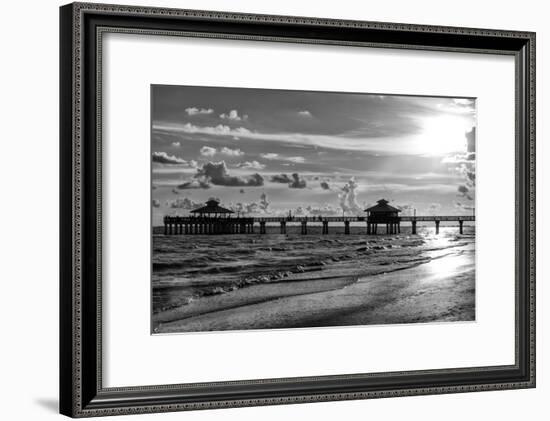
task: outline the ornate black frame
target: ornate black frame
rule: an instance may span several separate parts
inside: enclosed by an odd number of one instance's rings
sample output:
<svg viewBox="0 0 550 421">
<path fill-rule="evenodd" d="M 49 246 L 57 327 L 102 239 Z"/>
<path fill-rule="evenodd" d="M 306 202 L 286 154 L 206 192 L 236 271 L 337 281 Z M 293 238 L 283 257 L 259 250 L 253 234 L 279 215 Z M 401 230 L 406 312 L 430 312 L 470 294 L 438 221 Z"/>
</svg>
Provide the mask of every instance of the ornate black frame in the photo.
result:
<svg viewBox="0 0 550 421">
<path fill-rule="evenodd" d="M 524 32 L 279 16 L 78 3 L 73 3 L 60 8 L 60 291 L 60 413 L 73 417 L 98 416 L 213 408 L 462 392 L 535 387 L 535 33 Z M 101 95 L 101 33 L 119 32 L 309 43 L 449 51 L 514 55 L 516 64 L 516 360 L 515 365 L 486 367 L 328 376 L 117 388 L 102 387 L 101 334 Z"/>
</svg>

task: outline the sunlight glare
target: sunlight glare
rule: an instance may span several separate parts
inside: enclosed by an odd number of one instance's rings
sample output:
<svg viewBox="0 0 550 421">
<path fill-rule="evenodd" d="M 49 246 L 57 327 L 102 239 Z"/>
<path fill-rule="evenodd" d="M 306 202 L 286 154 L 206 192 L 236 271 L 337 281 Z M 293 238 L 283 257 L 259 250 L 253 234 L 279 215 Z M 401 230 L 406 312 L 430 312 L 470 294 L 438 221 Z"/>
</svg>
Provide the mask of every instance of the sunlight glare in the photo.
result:
<svg viewBox="0 0 550 421">
<path fill-rule="evenodd" d="M 459 116 L 449 116 L 432 117 L 424 120 L 422 133 L 418 137 L 418 148 L 428 155 L 443 155 L 455 152 L 466 152 L 466 133 L 472 128 L 471 121 Z"/>
</svg>

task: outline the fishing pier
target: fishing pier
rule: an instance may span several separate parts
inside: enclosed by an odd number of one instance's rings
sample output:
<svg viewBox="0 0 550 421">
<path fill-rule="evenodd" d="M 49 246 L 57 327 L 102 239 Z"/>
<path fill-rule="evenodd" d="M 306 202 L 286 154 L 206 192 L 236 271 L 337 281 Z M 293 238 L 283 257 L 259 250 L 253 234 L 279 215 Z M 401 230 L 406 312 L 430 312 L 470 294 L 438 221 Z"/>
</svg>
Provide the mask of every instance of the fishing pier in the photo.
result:
<svg viewBox="0 0 550 421">
<path fill-rule="evenodd" d="M 474 222 L 476 216 L 399 216 L 400 210 L 389 205 L 387 201 L 382 199 L 374 206 L 365 210 L 368 216 L 297 216 L 275 217 L 249 217 L 233 216 L 234 212 L 219 206 L 219 202 L 212 200 L 207 202 L 206 206 L 192 211 L 192 216 L 164 216 L 164 235 L 205 235 L 228 234 L 266 234 L 266 225 L 278 225 L 280 234 L 287 234 L 287 224 L 297 224 L 301 226 L 301 235 L 308 235 L 308 224 L 322 224 L 322 235 L 329 234 L 329 224 L 344 226 L 344 235 L 350 235 L 350 223 L 364 222 L 367 235 L 375 235 L 379 233 L 379 228 L 385 226 L 385 231 L 380 230 L 380 233 L 391 234 L 398 234 L 401 230 L 401 224 L 410 222 L 412 229 L 412 234 L 417 234 L 417 222 L 434 222 L 436 234 L 439 234 L 440 222 L 458 222 L 460 234 L 463 234 L 464 222 Z"/>
</svg>

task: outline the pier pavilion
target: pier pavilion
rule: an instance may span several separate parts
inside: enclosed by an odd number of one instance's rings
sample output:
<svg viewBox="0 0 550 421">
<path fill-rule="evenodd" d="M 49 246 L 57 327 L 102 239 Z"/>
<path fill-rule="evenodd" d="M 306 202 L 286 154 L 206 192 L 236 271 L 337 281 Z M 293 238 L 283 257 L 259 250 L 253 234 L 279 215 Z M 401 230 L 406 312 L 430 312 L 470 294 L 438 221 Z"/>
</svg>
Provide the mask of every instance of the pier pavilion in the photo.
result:
<svg viewBox="0 0 550 421">
<path fill-rule="evenodd" d="M 254 218 L 232 218 L 233 211 L 220 206 L 218 200 L 210 199 L 205 206 L 189 211 L 193 215 L 189 217 L 171 216 L 164 216 L 164 229 L 165 235 L 180 234 L 210 235 L 215 234 L 245 234 L 254 232 Z"/>
<path fill-rule="evenodd" d="M 398 214 L 401 210 L 391 206 L 387 200 L 382 199 L 377 201 L 377 204 L 365 210 L 367 213 L 367 234 L 377 234 L 378 224 L 386 224 L 386 234 L 395 234 L 400 233 L 400 225 L 401 219 Z"/>
<path fill-rule="evenodd" d="M 197 214 L 201 217 L 206 217 L 204 216 L 210 217 L 214 216 L 214 218 L 221 216 L 227 216 L 235 212 L 231 210 L 227 209 L 220 206 L 218 201 L 214 199 L 211 199 L 206 202 L 206 206 L 205 206 L 189 211 L 193 214 Z"/>
</svg>

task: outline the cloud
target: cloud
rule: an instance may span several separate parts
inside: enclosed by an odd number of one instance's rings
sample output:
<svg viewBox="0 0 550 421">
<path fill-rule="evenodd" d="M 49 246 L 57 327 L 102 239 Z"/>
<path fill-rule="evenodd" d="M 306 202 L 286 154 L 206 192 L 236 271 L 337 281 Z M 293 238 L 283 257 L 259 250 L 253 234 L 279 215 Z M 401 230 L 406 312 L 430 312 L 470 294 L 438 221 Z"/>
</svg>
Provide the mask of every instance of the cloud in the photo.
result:
<svg viewBox="0 0 550 421">
<path fill-rule="evenodd" d="M 237 164 L 237 167 L 245 169 L 248 169 L 261 170 L 265 168 L 265 165 L 260 163 L 259 162 L 254 160 L 250 162 L 248 161 Z"/>
<path fill-rule="evenodd" d="M 473 211 L 474 209 L 475 208 L 471 205 L 467 205 L 457 201 L 454 204 L 455 208 L 461 211 Z"/>
<path fill-rule="evenodd" d="M 286 174 L 279 174 L 271 176 L 270 181 L 273 182 L 278 183 L 282 183 L 287 184 L 292 182 L 292 179 Z"/>
<path fill-rule="evenodd" d="M 184 111 L 190 116 L 205 114 L 211 114 L 215 111 L 214 110 L 209 108 L 207 109 L 203 108 L 192 107 L 184 109 L 186 110 Z"/>
<path fill-rule="evenodd" d="M 268 200 L 267 194 L 265 192 L 261 192 L 263 193 L 260 196 L 259 207 L 262 212 L 267 213 L 269 212 L 269 207 L 270 203 Z"/>
<path fill-rule="evenodd" d="M 249 203 L 242 202 L 239 202 L 235 203 L 230 203 L 227 207 L 231 210 L 241 215 L 249 214 L 258 213 L 259 207 L 257 203 L 253 202 Z"/>
<path fill-rule="evenodd" d="M 303 163 L 305 162 L 305 158 L 300 156 L 290 156 L 292 157 L 282 156 L 277 153 L 264 153 L 259 155 L 261 156 L 261 157 L 268 160 L 278 160 L 287 161 L 295 163 Z"/>
<path fill-rule="evenodd" d="M 153 199 L 152 202 L 152 206 L 156 208 L 159 208 L 160 206 L 160 201 L 157 199 Z"/>
<path fill-rule="evenodd" d="M 175 209 L 192 210 L 205 205 L 203 204 L 205 203 L 197 202 L 196 202 L 191 199 L 187 197 L 183 198 L 179 198 L 175 200 L 172 200 L 168 201 L 168 206 L 171 208 Z"/>
<path fill-rule="evenodd" d="M 474 101 L 473 99 L 461 98 L 454 98 L 453 101 L 455 104 L 460 105 L 473 105 Z"/>
<path fill-rule="evenodd" d="M 358 183 L 356 182 L 354 177 L 351 177 L 349 181 L 341 188 L 341 192 L 338 194 L 339 204 L 343 212 L 348 212 L 359 213 L 363 212 L 362 207 L 358 204 L 357 199 L 357 195 L 356 191 L 358 187 Z"/>
<path fill-rule="evenodd" d="M 227 147 L 223 147 L 220 151 L 220 153 L 221 153 L 228 156 L 240 156 L 244 155 L 244 151 L 243 153 L 240 149 L 231 149 Z"/>
<path fill-rule="evenodd" d="M 405 204 L 401 205 L 395 205 L 395 207 L 399 209 L 404 213 L 400 214 L 403 216 L 409 215 L 413 215 L 414 211 L 414 206 L 410 204 Z"/>
<path fill-rule="evenodd" d="M 301 189 L 306 188 L 307 184 L 305 179 L 301 178 L 298 173 L 294 173 L 290 176 L 292 176 L 292 180 L 289 184 L 289 188 L 294 188 Z"/>
<path fill-rule="evenodd" d="M 410 140 L 406 139 L 389 142 L 387 140 L 388 135 L 383 133 L 379 135 L 332 135 L 316 134 L 294 133 L 283 132 L 279 133 L 263 133 L 255 131 L 251 131 L 243 127 L 239 127 L 233 129 L 226 125 L 218 125 L 214 127 L 208 126 L 201 127 L 187 123 L 183 124 L 171 123 L 153 123 L 153 130 L 158 132 L 198 134 L 217 136 L 227 136 L 257 140 L 288 143 L 294 145 L 314 146 L 331 149 L 354 151 L 379 152 L 388 153 L 397 153 L 401 154 L 405 153 L 418 154 L 416 147 L 411 151 L 410 144 Z"/>
<path fill-rule="evenodd" d="M 259 201 L 247 202 L 242 202 L 230 203 L 227 207 L 237 213 L 242 215 L 249 214 L 271 214 L 270 208 L 270 203 L 267 194 L 262 191 Z"/>
<path fill-rule="evenodd" d="M 228 114 L 224 113 L 220 114 L 220 118 L 229 120 L 236 121 L 246 120 L 248 117 L 246 114 L 241 117 L 239 115 L 237 110 L 230 110 Z"/>
<path fill-rule="evenodd" d="M 468 199 L 469 200 L 473 200 L 473 198 L 470 193 L 470 189 L 467 186 L 463 185 L 459 185 L 457 190 L 458 190 L 460 196 Z"/>
<path fill-rule="evenodd" d="M 331 189 L 329 183 L 326 181 L 322 181 L 321 180 L 320 185 L 323 190 L 329 190 Z"/>
<path fill-rule="evenodd" d="M 471 130 L 465 133 L 466 145 L 467 152 L 446 157 L 442 161 L 441 163 L 455 165 L 455 167 L 451 169 L 463 177 L 463 184 L 459 185 L 458 189 L 460 196 L 465 197 L 469 200 L 473 200 L 475 192 L 476 168 L 476 164 L 475 160 L 476 156 L 475 146 L 476 130 L 474 126 Z"/>
<path fill-rule="evenodd" d="M 306 188 L 307 184 L 306 180 L 297 173 L 294 173 L 290 175 L 284 174 L 280 174 L 272 175 L 270 179 L 271 182 L 284 184 L 288 184 L 289 188 Z"/>
<path fill-rule="evenodd" d="M 203 164 L 202 168 L 198 168 L 195 178 L 205 183 L 223 186 L 262 186 L 264 183 L 264 179 L 260 174 L 256 173 L 246 177 L 231 176 L 229 175 L 225 161 L 219 162 L 210 162 Z"/>
<path fill-rule="evenodd" d="M 214 148 L 207 146 L 203 146 L 200 150 L 200 154 L 203 156 L 211 157 L 215 155 L 217 151 L 216 148 Z"/>
<path fill-rule="evenodd" d="M 177 147 L 179 147 L 181 145 L 179 141 L 177 142 L 172 142 L 172 146 Z"/>
<path fill-rule="evenodd" d="M 298 112 L 299 115 L 305 117 L 312 117 L 312 115 L 310 111 L 306 110 L 303 110 Z"/>
<path fill-rule="evenodd" d="M 203 180 L 199 180 L 195 179 L 193 180 L 187 181 L 177 186 L 177 189 L 183 190 L 194 189 L 206 189 L 210 188 L 210 184 Z"/>
<path fill-rule="evenodd" d="M 169 155 L 165 152 L 153 152 L 152 155 L 152 161 L 158 163 L 174 165 L 179 164 L 187 164 L 187 161 L 184 160 L 173 155 Z"/>
<path fill-rule="evenodd" d="M 317 207 L 315 207 L 310 205 L 305 208 L 300 208 L 300 213 L 306 213 L 313 216 L 332 216 L 341 215 L 341 209 L 329 204 L 327 204 Z"/>
</svg>

